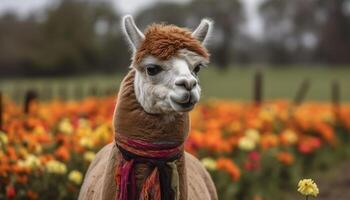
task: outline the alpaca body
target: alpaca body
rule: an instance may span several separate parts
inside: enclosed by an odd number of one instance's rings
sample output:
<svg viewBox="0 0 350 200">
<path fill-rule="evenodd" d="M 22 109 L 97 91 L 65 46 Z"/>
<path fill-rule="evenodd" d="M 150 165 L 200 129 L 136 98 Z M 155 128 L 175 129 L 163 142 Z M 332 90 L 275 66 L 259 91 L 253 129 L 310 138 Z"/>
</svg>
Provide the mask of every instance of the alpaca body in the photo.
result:
<svg viewBox="0 0 350 200">
<path fill-rule="evenodd" d="M 130 199 L 130 193 L 145 200 L 160 200 L 160 194 L 167 195 L 172 192 L 166 192 L 170 187 L 176 195 L 162 196 L 163 200 L 186 200 L 216 200 L 217 196 L 215 188 L 209 174 L 197 159 L 184 151 L 183 145 L 189 132 L 190 122 L 188 113 L 199 100 L 201 91 L 198 81 L 197 73 L 209 60 L 209 55 L 203 45 L 207 37 L 211 24 L 209 20 L 204 20 L 192 34 L 189 30 L 170 25 L 151 25 L 144 35 L 136 26 L 131 16 L 126 16 L 123 20 L 124 31 L 134 51 L 131 69 L 124 79 L 119 90 L 117 104 L 115 110 L 113 123 L 115 134 L 115 141 L 105 147 L 96 155 L 87 172 L 79 196 L 79 200 L 112 200 L 116 199 L 121 200 Z M 149 163 L 136 163 L 128 165 L 134 161 L 127 160 L 120 152 L 131 145 L 118 148 L 115 143 L 119 145 L 122 138 L 144 141 L 149 144 L 169 144 L 176 145 L 179 157 L 171 163 L 172 175 L 163 168 L 164 180 L 170 175 L 173 182 L 162 181 L 163 194 L 159 189 L 160 175 L 150 176 L 151 172 L 159 170 L 159 166 L 155 166 Z M 159 182 L 148 182 L 150 177 Z M 153 161 L 159 161 L 152 157 Z"/>
<path fill-rule="evenodd" d="M 85 176 L 84 184 L 81 189 L 79 199 L 82 200 L 115 200 L 116 190 L 117 186 L 115 184 L 114 177 L 114 173 L 115 167 L 118 163 L 117 157 L 118 153 L 118 150 L 114 143 L 111 143 L 103 148 L 96 156 L 89 168 Z M 188 200 L 216 200 L 217 196 L 215 188 L 213 183 L 208 173 L 197 159 L 191 155 L 187 153 L 184 154 L 185 160 L 185 168 L 187 176 L 187 182 L 186 187 L 188 192 L 187 197 Z"/>
</svg>

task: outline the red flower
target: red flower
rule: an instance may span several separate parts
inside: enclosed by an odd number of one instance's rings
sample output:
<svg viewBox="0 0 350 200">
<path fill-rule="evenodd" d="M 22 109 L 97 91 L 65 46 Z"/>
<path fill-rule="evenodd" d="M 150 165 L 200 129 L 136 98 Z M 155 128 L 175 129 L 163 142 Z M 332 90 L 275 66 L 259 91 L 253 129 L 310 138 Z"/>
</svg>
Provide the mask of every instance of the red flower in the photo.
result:
<svg viewBox="0 0 350 200">
<path fill-rule="evenodd" d="M 260 153 L 256 151 L 252 151 L 254 152 L 250 152 L 248 156 L 251 161 L 256 161 L 256 162 L 260 161 Z"/>
<path fill-rule="evenodd" d="M 260 153 L 256 151 L 255 151 L 248 153 L 248 159 L 244 164 L 244 168 L 248 171 L 259 170 L 261 166 L 260 163 Z"/>
<path fill-rule="evenodd" d="M 8 186 L 6 189 L 6 197 L 9 199 L 11 199 L 15 197 L 16 193 L 15 188 L 12 186 Z"/>
<path fill-rule="evenodd" d="M 309 137 L 304 139 L 299 143 L 298 148 L 298 149 L 301 153 L 308 154 L 314 152 L 316 150 L 321 147 L 321 140 L 319 138 L 313 137 Z"/>
</svg>

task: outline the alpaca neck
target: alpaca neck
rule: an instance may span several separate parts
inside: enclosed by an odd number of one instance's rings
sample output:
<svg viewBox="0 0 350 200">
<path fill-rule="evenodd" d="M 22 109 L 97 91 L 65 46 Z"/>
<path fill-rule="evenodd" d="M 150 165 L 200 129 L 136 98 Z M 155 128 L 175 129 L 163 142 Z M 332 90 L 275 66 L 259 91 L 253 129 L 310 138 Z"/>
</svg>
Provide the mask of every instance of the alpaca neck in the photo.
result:
<svg viewBox="0 0 350 200">
<path fill-rule="evenodd" d="M 169 115 L 161 114 L 147 114 L 137 100 L 134 89 L 135 70 L 131 70 L 123 81 L 119 93 L 118 100 L 114 116 L 114 126 L 116 134 L 116 138 L 121 135 L 134 139 L 139 139 L 153 143 L 157 143 L 162 144 L 166 143 L 173 144 L 183 144 L 187 136 L 189 129 L 189 118 L 187 113 L 174 113 Z M 180 199 L 187 199 L 187 190 L 185 166 L 184 159 L 184 155 L 176 161 L 177 168 L 178 168 L 180 184 Z M 137 187 L 139 191 L 144 180 L 150 174 L 151 170 L 144 164 L 138 164 L 135 169 L 136 181 Z M 181 152 L 184 152 L 183 148 Z"/>
<path fill-rule="evenodd" d="M 114 117 L 114 127 L 117 133 L 137 139 L 142 139 L 151 142 L 176 142 L 181 143 L 185 141 L 189 128 L 189 118 L 187 113 L 156 114 L 152 114 L 145 112 L 141 105 L 137 100 L 134 89 L 135 71 L 131 70 L 124 79 L 120 88 L 116 110 Z"/>
</svg>

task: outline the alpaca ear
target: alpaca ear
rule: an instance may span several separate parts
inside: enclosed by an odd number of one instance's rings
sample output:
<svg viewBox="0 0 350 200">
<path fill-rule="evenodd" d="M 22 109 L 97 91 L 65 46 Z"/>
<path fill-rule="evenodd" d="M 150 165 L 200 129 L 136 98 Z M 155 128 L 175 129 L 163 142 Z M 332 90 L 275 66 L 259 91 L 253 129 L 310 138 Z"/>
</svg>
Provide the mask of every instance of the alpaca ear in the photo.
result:
<svg viewBox="0 0 350 200">
<path fill-rule="evenodd" d="M 199 40 L 201 43 L 205 43 L 209 37 L 212 28 L 213 22 L 211 20 L 207 19 L 202 19 L 201 23 L 199 25 L 196 29 L 192 34 L 192 36 Z"/>
<path fill-rule="evenodd" d="M 144 39 L 144 35 L 138 28 L 135 24 L 133 17 L 131 15 L 127 15 L 123 17 L 122 22 L 122 27 L 124 34 L 133 50 L 135 52 L 138 47 L 139 47 L 141 43 Z"/>
</svg>

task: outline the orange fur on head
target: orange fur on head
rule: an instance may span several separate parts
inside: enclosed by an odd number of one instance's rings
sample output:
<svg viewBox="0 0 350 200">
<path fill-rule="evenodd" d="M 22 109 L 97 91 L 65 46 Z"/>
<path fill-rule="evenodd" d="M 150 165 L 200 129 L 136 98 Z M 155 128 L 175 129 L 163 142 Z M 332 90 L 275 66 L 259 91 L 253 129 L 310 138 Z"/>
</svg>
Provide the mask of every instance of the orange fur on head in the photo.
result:
<svg viewBox="0 0 350 200">
<path fill-rule="evenodd" d="M 196 39 L 192 36 L 190 31 L 184 28 L 181 28 L 174 25 L 154 24 L 149 26 L 145 32 L 145 39 L 137 50 L 135 57 L 135 63 L 140 64 L 141 60 L 147 55 L 151 55 L 156 57 L 161 60 L 166 60 L 173 56 L 177 54 L 178 50 L 185 49 L 192 51 L 209 60 L 209 55 L 205 47 Z"/>
</svg>

